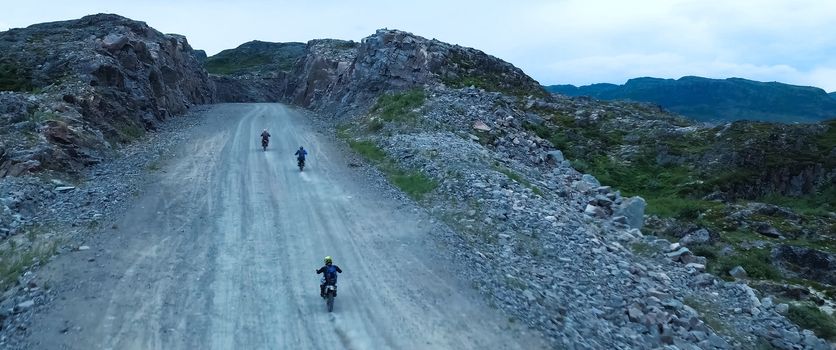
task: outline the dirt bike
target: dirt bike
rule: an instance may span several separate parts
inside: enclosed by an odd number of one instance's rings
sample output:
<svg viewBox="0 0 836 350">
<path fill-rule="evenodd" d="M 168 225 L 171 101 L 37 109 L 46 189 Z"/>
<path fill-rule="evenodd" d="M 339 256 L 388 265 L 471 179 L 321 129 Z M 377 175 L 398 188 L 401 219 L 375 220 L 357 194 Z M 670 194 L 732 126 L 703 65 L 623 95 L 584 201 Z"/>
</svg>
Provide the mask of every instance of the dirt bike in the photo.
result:
<svg viewBox="0 0 836 350">
<path fill-rule="evenodd" d="M 266 138 L 262 138 L 261 144 L 264 152 L 265 150 L 266 152 L 267 145 L 268 147 L 269 140 Z"/>
<path fill-rule="evenodd" d="M 324 298 L 326 303 L 326 308 L 328 312 L 332 312 L 333 310 L 334 303 L 334 299 L 336 296 L 336 285 L 332 284 L 327 284 L 325 287 L 325 294 Z"/>
<path fill-rule="evenodd" d="M 303 169 L 305 165 L 305 159 L 301 158 L 297 158 L 297 165 L 299 168 L 300 172 L 304 170 Z"/>
</svg>

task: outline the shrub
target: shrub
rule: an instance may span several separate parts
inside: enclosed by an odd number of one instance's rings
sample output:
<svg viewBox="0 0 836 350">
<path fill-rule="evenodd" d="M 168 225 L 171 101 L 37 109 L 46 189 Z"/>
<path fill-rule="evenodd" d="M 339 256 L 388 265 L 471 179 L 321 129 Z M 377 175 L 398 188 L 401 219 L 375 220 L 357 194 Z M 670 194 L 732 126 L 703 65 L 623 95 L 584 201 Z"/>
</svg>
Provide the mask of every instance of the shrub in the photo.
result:
<svg viewBox="0 0 836 350">
<path fill-rule="evenodd" d="M 426 98 L 426 95 L 423 89 L 414 89 L 408 91 L 380 96 L 376 103 L 371 110 L 374 113 L 379 113 L 383 120 L 388 122 L 395 121 L 403 121 L 417 116 L 412 111 L 422 106 Z"/>
<path fill-rule="evenodd" d="M 426 194 L 437 188 L 437 183 L 421 173 L 416 171 L 405 173 L 398 171 L 390 171 L 389 178 L 393 183 L 409 196 L 417 200 L 419 200 Z"/>
<path fill-rule="evenodd" d="M 737 266 L 743 267 L 746 271 L 748 276 L 755 279 L 775 280 L 780 278 L 779 272 L 771 265 L 770 252 L 768 249 L 753 249 L 746 251 L 741 251 L 734 255 L 719 258 L 716 264 L 715 272 L 728 277 L 728 271 Z"/>
<path fill-rule="evenodd" d="M 349 146 L 364 157 L 371 161 L 376 162 L 382 162 L 386 157 L 384 152 L 371 141 L 363 141 L 349 140 Z"/>
<path fill-rule="evenodd" d="M 836 341 L 836 318 L 823 312 L 818 308 L 814 306 L 803 304 L 791 304 L 787 316 L 791 320 L 801 327 L 815 332 L 818 336 L 832 341 Z"/>
<path fill-rule="evenodd" d="M 397 167 L 395 163 L 388 159 L 384 151 L 370 141 L 363 141 L 349 140 L 349 144 L 351 148 L 376 165 L 385 173 L 390 181 L 408 195 L 416 200 L 420 200 L 425 194 L 430 192 L 437 187 L 437 183 L 418 171 L 413 171 L 407 172 Z"/>
</svg>

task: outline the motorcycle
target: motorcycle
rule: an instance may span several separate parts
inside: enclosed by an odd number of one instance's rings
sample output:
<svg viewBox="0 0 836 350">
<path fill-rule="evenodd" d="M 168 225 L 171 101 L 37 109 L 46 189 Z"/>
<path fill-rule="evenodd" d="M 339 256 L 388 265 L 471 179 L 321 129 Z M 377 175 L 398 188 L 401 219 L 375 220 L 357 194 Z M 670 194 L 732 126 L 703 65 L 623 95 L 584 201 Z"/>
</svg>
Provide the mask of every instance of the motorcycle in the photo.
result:
<svg viewBox="0 0 836 350">
<path fill-rule="evenodd" d="M 305 165 L 305 159 L 301 158 L 297 158 L 297 165 L 299 168 L 300 172 L 304 170 L 303 169 Z"/>
<path fill-rule="evenodd" d="M 333 310 L 334 303 L 334 299 L 336 296 L 336 285 L 332 284 L 327 284 L 325 287 L 325 297 L 326 307 L 328 312 L 332 312 Z"/>
<path fill-rule="evenodd" d="M 269 140 L 266 138 L 262 138 L 261 144 L 263 148 L 263 151 L 266 151 L 267 145 L 268 147 Z"/>
</svg>

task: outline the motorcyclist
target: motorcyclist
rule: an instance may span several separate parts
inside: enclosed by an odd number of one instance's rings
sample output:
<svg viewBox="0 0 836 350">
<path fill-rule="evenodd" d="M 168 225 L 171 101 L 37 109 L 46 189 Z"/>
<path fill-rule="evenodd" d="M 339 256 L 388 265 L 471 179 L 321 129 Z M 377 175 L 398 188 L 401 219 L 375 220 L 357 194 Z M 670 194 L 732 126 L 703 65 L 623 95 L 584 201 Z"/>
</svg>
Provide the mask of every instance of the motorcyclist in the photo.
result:
<svg viewBox="0 0 836 350">
<path fill-rule="evenodd" d="M 323 274 L 323 278 L 321 279 L 320 290 L 320 296 L 324 298 L 325 296 L 325 285 L 332 285 L 335 287 L 334 292 L 334 296 L 336 296 L 336 292 L 337 274 L 343 272 L 337 265 L 333 265 L 332 257 L 327 255 L 324 259 L 325 265 L 317 270 L 316 271 L 317 274 Z"/>
<path fill-rule="evenodd" d="M 262 144 L 265 144 L 269 142 L 269 139 L 271 136 L 267 129 L 264 129 L 262 133 L 261 132 Z"/>
<path fill-rule="evenodd" d="M 307 154 L 307 152 L 301 145 L 297 151 L 293 154 L 297 156 L 297 160 L 299 164 L 304 165 L 305 161 L 305 158 Z"/>
</svg>

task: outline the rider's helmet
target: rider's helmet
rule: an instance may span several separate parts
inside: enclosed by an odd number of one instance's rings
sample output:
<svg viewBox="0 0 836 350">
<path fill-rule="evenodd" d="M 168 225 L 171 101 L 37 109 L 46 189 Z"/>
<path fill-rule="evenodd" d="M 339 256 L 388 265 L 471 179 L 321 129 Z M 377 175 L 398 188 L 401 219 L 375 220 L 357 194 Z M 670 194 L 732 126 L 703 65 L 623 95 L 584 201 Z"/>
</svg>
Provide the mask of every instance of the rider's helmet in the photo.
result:
<svg viewBox="0 0 836 350">
<path fill-rule="evenodd" d="M 326 265 L 328 264 L 332 264 L 332 257 L 330 256 L 326 256 L 324 259 L 324 261 Z"/>
</svg>

